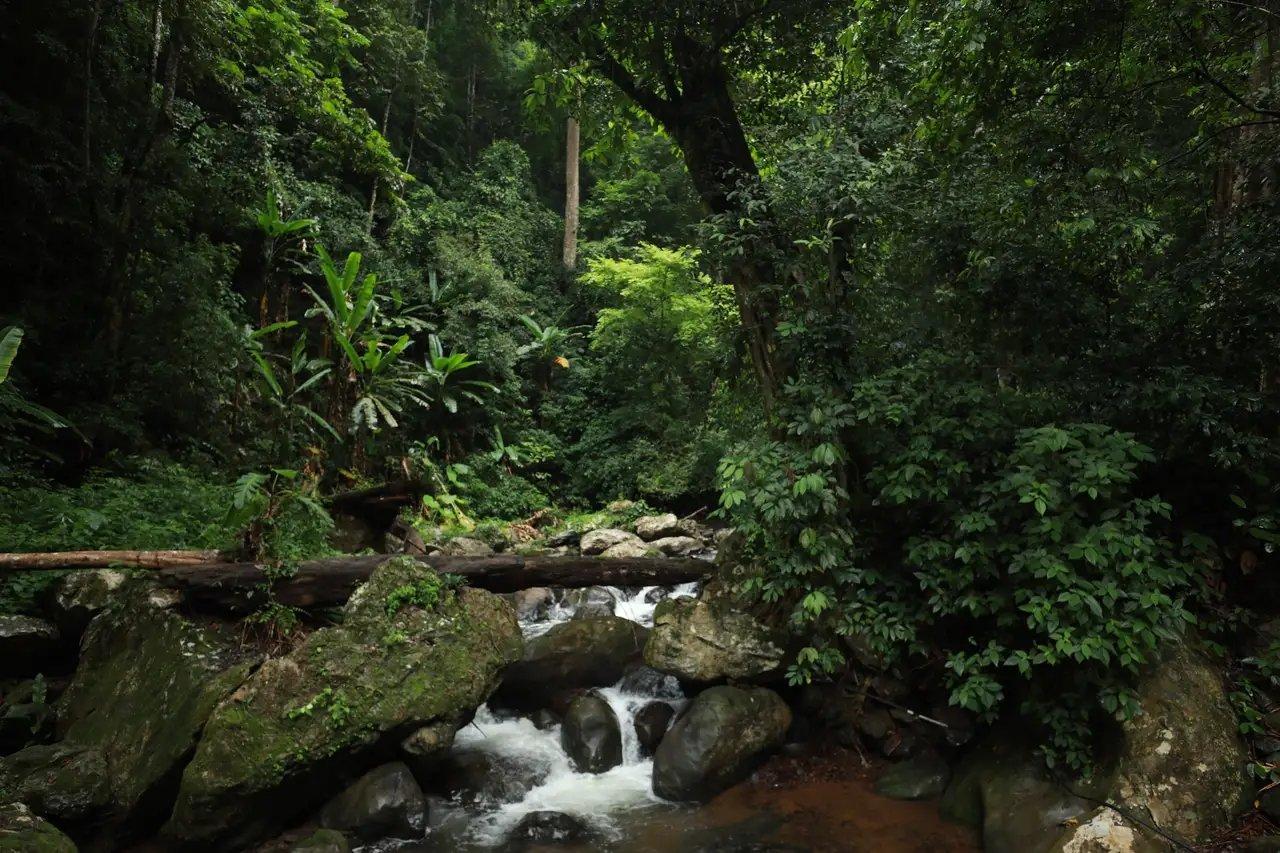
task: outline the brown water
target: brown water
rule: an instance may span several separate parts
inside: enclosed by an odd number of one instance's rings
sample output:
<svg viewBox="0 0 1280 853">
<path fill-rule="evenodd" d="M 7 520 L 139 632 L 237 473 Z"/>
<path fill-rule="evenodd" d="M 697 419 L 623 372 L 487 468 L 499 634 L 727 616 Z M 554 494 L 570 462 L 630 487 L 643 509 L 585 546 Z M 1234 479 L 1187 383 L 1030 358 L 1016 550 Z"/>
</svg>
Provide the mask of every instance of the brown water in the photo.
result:
<svg viewBox="0 0 1280 853">
<path fill-rule="evenodd" d="M 531 847 L 537 851 L 610 851 L 614 853 L 790 853 L 832 851 L 891 853 L 964 853 L 981 851 L 977 831 L 943 820 L 935 802 L 904 802 L 881 797 L 873 791 L 873 780 L 883 767 L 875 765 L 865 766 L 855 753 L 837 749 L 831 756 L 774 757 L 748 781 L 729 790 L 702 807 L 669 808 L 636 814 L 624 821 L 624 840 L 608 844 L 596 843 L 572 847 Z"/>
</svg>

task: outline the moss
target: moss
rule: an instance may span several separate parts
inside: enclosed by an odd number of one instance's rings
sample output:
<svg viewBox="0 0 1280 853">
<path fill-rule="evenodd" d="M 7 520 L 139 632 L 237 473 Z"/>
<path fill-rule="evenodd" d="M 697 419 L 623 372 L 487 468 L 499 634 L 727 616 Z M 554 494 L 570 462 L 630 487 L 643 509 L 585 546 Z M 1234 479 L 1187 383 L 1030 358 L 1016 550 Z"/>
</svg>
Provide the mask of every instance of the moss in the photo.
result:
<svg viewBox="0 0 1280 853">
<path fill-rule="evenodd" d="M 338 764 L 345 770 L 399 742 L 408 732 L 434 722 L 462 718 L 487 698 L 505 665 L 518 658 L 523 647 L 513 611 L 499 597 L 467 588 L 442 596 L 429 608 L 396 592 L 405 589 L 445 589 L 438 576 L 415 560 L 389 560 L 354 594 L 345 609 L 343 624 L 316 630 L 286 657 L 269 661 L 211 717 L 198 751 L 183 777 L 168 836 L 184 844 L 244 845 L 279 827 L 330 794 Z M 387 644 L 387 635 L 404 638 Z"/>
<path fill-rule="evenodd" d="M 19 804 L 0 805 L 0 853 L 72 853 L 76 853 L 77 847 L 69 838 L 48 822 L 32 814 L 28 808 Z"/>
</svg>

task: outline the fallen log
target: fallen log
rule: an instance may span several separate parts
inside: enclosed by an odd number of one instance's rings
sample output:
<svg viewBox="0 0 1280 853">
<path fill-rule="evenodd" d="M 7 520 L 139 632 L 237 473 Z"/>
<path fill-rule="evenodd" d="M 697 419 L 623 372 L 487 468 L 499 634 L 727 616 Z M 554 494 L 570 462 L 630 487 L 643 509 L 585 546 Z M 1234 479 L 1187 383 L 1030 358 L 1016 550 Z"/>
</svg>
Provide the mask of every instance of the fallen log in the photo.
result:
<svg viewBox="0 0 1280 853">
<path fill-rule="evenodd" d="M 414 557 L 440 572 L 459 576 L 472 586 L 500 593 L 542 586 L 573 587 L 602 586 L 668 586 L 699 580 L 714 571 L 711 563 L 693 559 L 638 558 L 609 558 L 570 556 L 522 556 L 502 554 L 482 557 L 467 557 L 436 555 Z M 211 563 L 161 569 L 155 576 L 162 584 L 180 591 L 188 604 L 197 608 L 239 611 L 253 609 L 268 601 L 266 568 L 255 563 Z M 273 598 L 282 604 L 305 609 L 338 605 L 346 601 L 352 591 L 390 555 L 372 555 L 329 558 L 302 562 L 291 576 L 276 579 L 272 587 Z"/>
<path fill-rule="evenodd" d="M 207 564 L 224 559 L 224 555 L 219 551 L 207 550 L 161 550 L 119 551 L 88 550 L 84 551 L 25 553 L 0 553 L 0 573 L 27 571 L 104 568 L 114 567 L 155 569 L 178 566 Z"/>
</svg>

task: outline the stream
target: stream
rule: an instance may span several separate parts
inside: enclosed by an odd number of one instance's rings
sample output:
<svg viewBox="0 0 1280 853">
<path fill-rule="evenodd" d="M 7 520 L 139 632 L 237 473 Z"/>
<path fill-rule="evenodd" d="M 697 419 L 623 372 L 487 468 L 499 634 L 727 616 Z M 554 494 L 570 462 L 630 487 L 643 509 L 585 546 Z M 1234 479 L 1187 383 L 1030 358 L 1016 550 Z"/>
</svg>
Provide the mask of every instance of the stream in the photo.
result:
<svg viewBox="0 0 1280 853">
<path fill-rule="evenodd" d="M 601 774 L 576 772 L 561 747 L 559 724 L 539 729 L 531 719 L 481 706 L 473 722 L 456 733 L 452 754 L 460 759 L 511 769 L 515 796 L 483 797 L 430 798 L 429 828 L 423 841 L 384 841 L 357 848 L 365 853 L 474 853 L 521 850 L 615 851 L 619 853 L 726 853 L 754 851 L 882 851 L 894 853 L 979 850 L 971 831 L 942 821 L 934 804 L 901 802 L 881 798 L 871 791 L 874 775 L 866 765 L 851 777 L 845 761 L 837 773 L 810 771 L 814 759 L 775 757 L 756 776 L 773 776 L 762 786 L 756 779 L 741 783 L 705 805 L 674 804 L 652 793 L 652 758 L 643 757 L 633 725 L 636 713 L 654 698 L 668 702 L 678 711 L 688 701 L 675 678 L 647 671 L 648 679 L 625 675 L 615 686 L 597 690 L 618 716 L 623 738 L 623 763 Z M 591 841 L 573 844 L 513 846 L 509 840 L 512 831 L 529 813 L 557 811 L 581 820 L 592 830 Z M 651 627 L 656 604 L 663 598 L 697 595 L 697 583 L 670 588 L 608 589 L 614 597 L 614 615 Z M 561 598 L 537 618 L 520 623 L 527 639 L 573 617 L 575 607 Z"/>
</svg>

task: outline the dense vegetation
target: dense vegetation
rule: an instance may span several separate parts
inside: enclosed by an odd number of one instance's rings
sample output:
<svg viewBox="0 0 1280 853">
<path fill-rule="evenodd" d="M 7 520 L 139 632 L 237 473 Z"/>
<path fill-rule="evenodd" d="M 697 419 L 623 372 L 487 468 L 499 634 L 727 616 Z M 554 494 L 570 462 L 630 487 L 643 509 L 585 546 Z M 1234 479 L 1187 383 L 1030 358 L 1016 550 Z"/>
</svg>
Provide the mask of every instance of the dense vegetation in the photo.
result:
<svg viewBox="0 0 1280 853">
<path fill-rule="evenodd" d="M 4 255 L 12 297 L 0 306 L 0 472 L 0 539 L 7 548 L 238 546 L 287 560 L 325 547 L 324 494 L 402 476 L 429 484 L 417 524 L 463 524 L 627 497 L 687 511 L 711 503 L 746 536 L 742 588 L 806 639 L 791 680 L 838 676 L 857 653 L 944 670 L 953 702 L 988 717 L 1017 712 L 1046 726 L 1049 758 L 1080 765 L 1095 718 L 1129 712 L 1128 678 L 1191 622 L 1219 632 L 1264 607 L 1280 541 L 1280 193 L 1280 11 L 1273 2 L 834 2 L 373 0 L 345 5 L 332 0 L 58 0 L 7 6 L 2 48 Z M 582 138 L 581 211 L 565 186 L 576 152 Z M 8 607 L 31 592 L 9 588 Z"/>
</svg>

